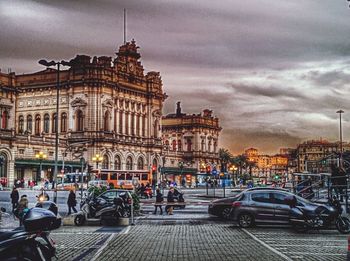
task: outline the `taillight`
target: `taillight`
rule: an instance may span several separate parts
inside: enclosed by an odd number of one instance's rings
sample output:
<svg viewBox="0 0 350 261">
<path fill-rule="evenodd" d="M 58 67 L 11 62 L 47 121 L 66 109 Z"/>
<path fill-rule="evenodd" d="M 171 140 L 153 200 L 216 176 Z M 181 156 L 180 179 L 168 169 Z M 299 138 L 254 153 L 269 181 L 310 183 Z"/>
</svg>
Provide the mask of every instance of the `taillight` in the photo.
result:
<svg viewBox="0 0 350 261">
<path fill-rule="evenodd" d="M 232 203 L 232 207 L 239 207 L 243 204 L 241 202 L 237 201 Z"/>
</svg>

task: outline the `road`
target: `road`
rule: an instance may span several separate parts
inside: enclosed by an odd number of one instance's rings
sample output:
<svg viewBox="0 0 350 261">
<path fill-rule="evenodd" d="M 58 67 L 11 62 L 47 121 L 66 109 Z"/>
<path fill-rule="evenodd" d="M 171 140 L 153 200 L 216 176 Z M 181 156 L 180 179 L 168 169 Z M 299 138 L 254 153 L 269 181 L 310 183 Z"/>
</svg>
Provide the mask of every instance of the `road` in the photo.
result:
<svg viewBox="0 0 350 261">
<path fill-rule="evenodd" d="M 173 215 L 153 215 L 153 204 L 154 199 L 142 200 L 143 214 L 135 218 L 135 226 L 118 227 L 87 226 L 83 227 L 65 226 L 52 232 L 52 236 L 57 245 L 59 260 L 177 260 L 309 260 L 346 260 L 347 242 L 348 236 L 340 234 L 335 230 L 328 230 L 312 231 L 305 234 L 296 233 L 287 227 L 259 227 L 248 229 L 241 229 L 231 222 L 208 216 L 207 205 L 211 199 L 203 197 L 205 190 L 185 190 L 185 201 L 191 204 L 184 209 L 175 210 Z M 1 229 L 8 229 L 12 228 L 11 223 Z M 0 192 L 0 204 L 3 197 Z"/>
</svg>

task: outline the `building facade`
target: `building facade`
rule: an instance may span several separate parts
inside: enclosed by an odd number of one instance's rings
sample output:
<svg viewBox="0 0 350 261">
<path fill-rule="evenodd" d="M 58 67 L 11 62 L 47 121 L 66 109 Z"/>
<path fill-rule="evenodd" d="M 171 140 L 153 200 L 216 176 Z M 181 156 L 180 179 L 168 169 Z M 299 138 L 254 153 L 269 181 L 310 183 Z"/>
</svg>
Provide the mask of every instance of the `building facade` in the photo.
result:
<svg viewBox="0 0 350 261">
<path fill-rule="evenodd" d="M 189 115 L 181 112 L 180 102 L 177 103 L 176 113 L 166 115 L 162 117 L 162 128 L 164 164 L 162 170 L 163 178 L 169 180 L 175 181 L 179 184 L 186 184 L 186 186 L 192 186 L 197 182 L 201 183 L 204 182 L 204 177 L 208 168 L 212 170 L 218 168 L 219 160 L 219 136 L 221 129 L 218 118 L 213 116 L 211 110 L 205 109 L 202 113 Z"/>
<path fill-rule="evenodd" d="M 140 60 L 141 56 L 134 40 L 126 43 L 119 48 L 115 58 L 103 56 L 91 58 L 85 55 L 78 55 L 71 60 L 67 69 L 58 71 L 52 68 L 30 74 L 17 75 L 13 73 L 6 74 L 0 73 L 0 107 L 1 117 L 0 146 L 1 168 L 0 177 L 7 180 L 5 185 L 12 185 L 16 179 L 25 181 L 46 179 L 53 180 L 53 163 L 55 155 L 55 133 L 57 127 L 59 134 L 59 148 L 58 152 L 59 170 L 66 168 L 71 171 L 80 167 L 79 162 L 81 158 L 96 168 L 97 163 L 91 160 L 97 153 L 103 157 L 100 167 L 104 169 L 129 170 L 150 170 L 151 166 L 162 166 L 161 120 L 163 104 L 166 98 L 159 73 L 153 71 L 145 73 Z M 34 156 L 40 151 L 47 155 L 47 159 L 39 159 Z M 56 99 L 57 81 L 59 76 L 59 100 Z M 59 112 L 56 116 L 56 105 L 59 101 Z M 58 127 L 54 122 L 58 116 Z M 40 174 L 39 166 L 44 170 Z"/>
</svg>

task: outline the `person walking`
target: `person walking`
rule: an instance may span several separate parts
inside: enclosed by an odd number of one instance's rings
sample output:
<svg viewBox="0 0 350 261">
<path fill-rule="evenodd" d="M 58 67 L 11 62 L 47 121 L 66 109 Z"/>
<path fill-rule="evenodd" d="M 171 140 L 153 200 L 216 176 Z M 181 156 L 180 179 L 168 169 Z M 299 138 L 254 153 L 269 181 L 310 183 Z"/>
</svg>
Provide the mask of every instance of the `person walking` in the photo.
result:
<svg viewBox="0 0 350 261">
<path fill-rule="evenodd" d="M 12 208 L 12 212 L 14 212 L 18 205 L 19 197 L 19 193 L 16 187 L 14 186 L 10 196 L 11 198 Z"/>
<path fill-rule="evenodd" d="M 23 218 L 25 214 L 28 210 L 28 203 L 29 203 L 26 195 L 22 195 L 20 200 L 18 204 L 18 206 L 16 212 L 16 217 L 19 218 L 20 226 L 22 226 L 23 222 Z"/>
<path fill-rule="evenodd" d="M 76 205 L 76 196 L 74 191 L 72 190 L 70 190 L 70 191 L 67 202 L 68 208 L 68 215 L 71 215 L 71 209 L 73 209 L 74 213 L 77 213 L 77 211 L 75 207 Z"/>
<path fill-rule="evenodd" d="M 162 206 L 163 199 L 163 195 L 160 190 L 161 189 L 157 188 L 156 193 L 156 198 L 155 209 L 153 214 L 156 214 L 157 212 L 157 208 L 161 209 L 160 210 L 160 215 L 164 214 L 163 213 Z"/>
<path fill-rule="evenodd" d="M 174 197 L 174 187 L 171 187 L 167 195 L 167 200 L 168 204 L 167 207 L 167 211 L 168 215 L 173 215 L 173 206 L 174 205 L 170 204 L 175 202 Z"/>
</svg>

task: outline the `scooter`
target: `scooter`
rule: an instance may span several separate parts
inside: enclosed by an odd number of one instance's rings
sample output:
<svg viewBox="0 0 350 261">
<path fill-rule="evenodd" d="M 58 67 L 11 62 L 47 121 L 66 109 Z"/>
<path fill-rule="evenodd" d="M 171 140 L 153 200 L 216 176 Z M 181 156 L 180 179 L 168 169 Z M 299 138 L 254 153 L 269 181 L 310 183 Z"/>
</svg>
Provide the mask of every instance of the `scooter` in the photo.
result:
<svg viewBox="0 0 350 261">
<path fill-rule="evenodd" d="M 99 222 L 101 225 L 105 221 L 117 221 L 121 217 L 123 217 L 127 215 L 126 207 L 124 203 L 124 199 L 120 198 L 115 198 L 112 204 L 108 202 L 102 198 L 96 198 L 93 193 L 84 200 L 81 205 L 81 209 L 76 215 L 74 219 L 75 225 L 80 226 L 84 225 L 87 222 Z"/>
<path fill-rule="evenodd" d="M 54 241 L 50 237 L 50 231 L 59 228 L 61 224 L 61 219 L 56 216 L 52 211 L 46 209 L 33 207 L 35 208 L 30 209 L 23 218 L 23 226 L 12 231 L 4 232 L 0 232 L 0 252 L 1 260 L 11 261 L 12 260 L 50 260 L 57 255 Z"/>
<path fill-rule="evenodd" d="M 341 233 L 346 234 L 350 233 L 350 220 L 346 217 L 342 217 L 342 208 L 340 203 L 336 198 L 331 199 L 329 203 L 332 208 L 331 210 L 327 210 L 327 209 L 321 206 L 317 207 L 315 210 L 311 211 L 302 208 L 297 205 L 297 201 L 295 197 L 291 197 L 286 199 L 287 203 L 291 208 L 291 215 L 290 222 L 294 229 L 299 232 L 305 232 L 311 229 L 316 229 L 327 228 L 334 220 L 337 230 Z"/>
</svg>

